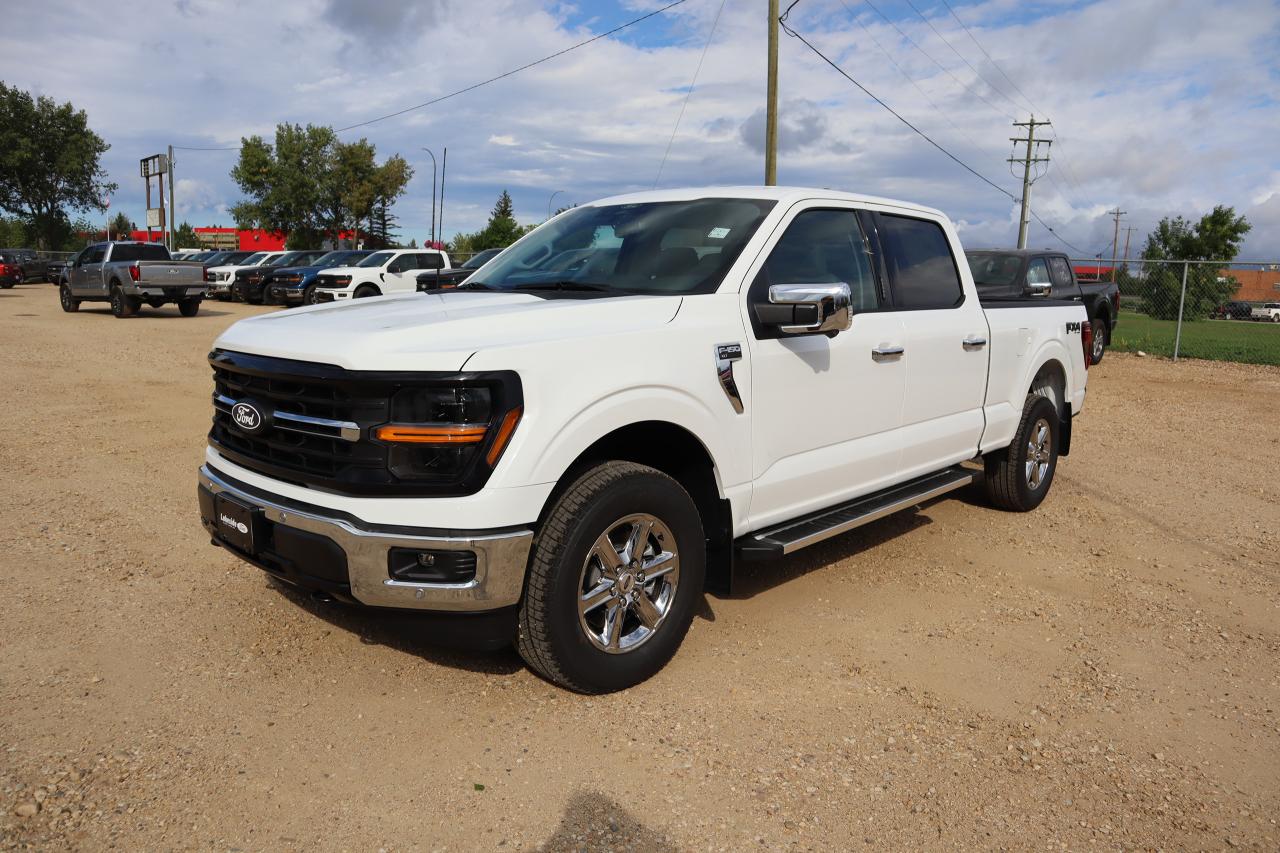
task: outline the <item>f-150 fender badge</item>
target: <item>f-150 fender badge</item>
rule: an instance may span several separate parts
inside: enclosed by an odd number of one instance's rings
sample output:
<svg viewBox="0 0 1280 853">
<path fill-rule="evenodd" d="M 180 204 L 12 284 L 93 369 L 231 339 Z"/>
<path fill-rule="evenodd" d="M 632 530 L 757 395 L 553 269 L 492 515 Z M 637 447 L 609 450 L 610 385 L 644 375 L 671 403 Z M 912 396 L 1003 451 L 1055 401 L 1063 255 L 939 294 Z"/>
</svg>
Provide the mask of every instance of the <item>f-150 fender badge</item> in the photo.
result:
<svg viewBox="0 0 1280 853">
<path fill-rule="evenodd" d="M 715 362 L 719 381 L 735 412 L 741 414 L 744 410 L 743 403 L 733 373 L 733 363 L 742 358 L 742 347 L 740 343 L 716 344 L 714 348 Z"/>
<path fill-rule="evenodd" d="M 1081 322 L 1076 321 L 1066 323 L 1066 331 L 1068 334 L 1077 333 L 1075 334 L 1081 333 Z"/>
</svg>

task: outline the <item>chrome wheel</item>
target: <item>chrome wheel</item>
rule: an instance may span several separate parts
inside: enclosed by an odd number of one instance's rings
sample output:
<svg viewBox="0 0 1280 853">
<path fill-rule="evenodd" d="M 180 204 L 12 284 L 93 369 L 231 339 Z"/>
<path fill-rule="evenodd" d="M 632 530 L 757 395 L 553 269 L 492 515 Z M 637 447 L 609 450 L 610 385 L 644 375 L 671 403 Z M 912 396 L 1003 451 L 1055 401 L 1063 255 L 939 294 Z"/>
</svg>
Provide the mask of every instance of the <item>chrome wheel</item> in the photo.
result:
<svg viewBox="0 0 1280 853">
<path fill-rule="evenodd" d="M 632 651 L 654 636 L 671 609 L 680 575 L 679 558 L 674 535 L 662 521 L 651 515 L 642 513 L 624 517 L 615 522 L 600 535 L 588 554 L 580 576 L 578 609 L 580 626 L 593 646 L 606 652 L 617 654 Z"/>
<path fill-rule="evenodd" d="M 1026 453 L 1025 474 L 1028 487 L 1033 491 L 1039 488 L 1044 481 L 1050 465 L 1052 436 L 1050 426 L 1047 420 L 1039 418 L 1031 430 Z"/>
<path fill-rule="evenodd" d="M 1094 330 L 1092 341 L 1092 362 L 1096 363 L 1101 360 L 1104 353 L 1105 345 L 1105 333 L 1102 322 L 1098 322 Z"/>
</svg>

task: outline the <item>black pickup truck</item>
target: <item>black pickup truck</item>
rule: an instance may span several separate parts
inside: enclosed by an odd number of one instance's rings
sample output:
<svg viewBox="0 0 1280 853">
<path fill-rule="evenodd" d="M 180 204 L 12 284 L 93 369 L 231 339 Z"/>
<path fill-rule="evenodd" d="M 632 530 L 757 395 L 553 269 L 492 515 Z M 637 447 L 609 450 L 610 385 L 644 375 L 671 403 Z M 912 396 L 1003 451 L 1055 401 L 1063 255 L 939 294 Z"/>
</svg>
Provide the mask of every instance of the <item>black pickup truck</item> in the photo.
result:
<svg viewBox="0 0 1280 853">
<path fill-rule="evenodd" d="M 966 256 L 981 299 L 1012 299 L 1030 297 L 1079 300 L 1086 308 L 1093 330 L 1091 363 L 1096 364 L 1102 359 L 1118 320 L 1119 288 L 1113 281 L 1082 282 L 1077 278 L 1066 254 L 1044 249 L 981 249 L 967 251 Z"/>
<path fill-rule="evenodd" d="M 488 249 L 475 254 L 460 266 L 448 269 L 442 269 L 430 270 L 419 273 L 416 278 L 416 291 L 421 292 L 429 292 L 435 290 L 445 290 L 455 288 L 464 281 L 474 272 L 502 251 L 502 249 Z"/>
</svg>

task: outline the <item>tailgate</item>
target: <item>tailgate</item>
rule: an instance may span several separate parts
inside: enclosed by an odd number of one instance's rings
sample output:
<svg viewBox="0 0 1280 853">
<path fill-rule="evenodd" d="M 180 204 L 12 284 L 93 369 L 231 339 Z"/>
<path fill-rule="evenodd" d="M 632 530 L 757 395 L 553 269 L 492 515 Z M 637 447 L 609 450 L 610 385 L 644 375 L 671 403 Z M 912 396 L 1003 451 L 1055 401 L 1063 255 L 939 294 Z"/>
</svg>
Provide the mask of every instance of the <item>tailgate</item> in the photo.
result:
<svg viewBox="0 0 1280 853">
<path fill-rule="evenodd" d="M 204 284 L 204 265 L 198 262 L 184 261 L 140 261 L 135 264 L 140 268 L 140 284 L 155 286 L 170 286 Z"/>
</svg>

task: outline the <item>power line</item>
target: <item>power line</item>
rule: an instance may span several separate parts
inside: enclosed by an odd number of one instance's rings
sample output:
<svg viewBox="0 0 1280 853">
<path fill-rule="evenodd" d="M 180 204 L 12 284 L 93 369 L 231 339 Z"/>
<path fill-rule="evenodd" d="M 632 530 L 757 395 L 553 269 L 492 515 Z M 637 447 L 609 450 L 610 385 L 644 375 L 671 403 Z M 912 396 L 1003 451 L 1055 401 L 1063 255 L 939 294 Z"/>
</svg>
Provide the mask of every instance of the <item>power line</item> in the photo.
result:
<svg viewBox="0 0 1280 853">
<path fill-rule="evenodd" d="M 988 59 L 998 72 L 1013 88 L 1023 99 L 1033 112 L 1046 113 L 1032 102 L 1029 97 L 1005 71 L 1002 67 L 986 49 L 956 12 L 947 0 L 940 0 L 952 16 L 982 53 Z M 1059 158 L 1069 181 L 1089 205 L 1093 206 L 1093 201 L 1085 191 L 1076 177 L 1073 169 L 1064 149 L 1064 144 L 1053 127 L 1049 127 L 1053 140 L 1059 144 Z"/>
<path fill-rule="evenodd" d="M 686 0 L 674 0 L 668 4 L 607 31 L 511 70 L 434 99 L 365 121 L 339 128 L 334 132 L 342 132 L 376 123 L 427 107 L 474 90 L 541 64 L 614 34 L 663 13 L 688 1 Z"/>
<path fill-rule="evenodd" d="M 998 114 L 1012 121 L 1015 117 L 994 104 L 971 86 L 960 80 L 954 73 L 926 51 L 889 18 L 870 0 L 862 0 L 865 4 L 873 10 L 903 38 L 966 91 L 976 97 Z"/>
<path fill-rule="evenodd" d="M 976 77 L 990 87 L 993 91 L 1012 105 L 1016 111 L 1021 108 L 1006 94 L 984 77 L 951 43 L 934 25 L 931 20 L 922 13 L 911 0 L 906 0 L 908 5 L 929 27 L 958 58 L 974 73 Z"/>
<path fill-rule="evenodd" d="M 794 0 L 780 18 L 779 23 L 787 34 L 798 39 L 835 70 L 918 135 L 950 159 L 982 181 L 1006 196 L 1011 200 L 1018 200 L 1014 195 L 974 169 L 939 144 L 837 65 L 802 35 L 787 25 L 785 21 L 791 10 L 801 0 Z"/>
<path fill-rule="evenodd" d="M 650 19 L 686 2 L 688 0 L 674 0 L 661 7 L 575 44 L 500 74 L 422 103 L 411 106 L 367 120 L 335 129 L 334 133 L 340 133 L 380 122 L 431 106 L 514 75 L 603 39 Z M 230 151 L 239 150 L 239 146 L 233 147 L 195 147 L 173 146 L 178 150 L 201 151 Z"/>
<path fill-rule="evenodd" d="M 653 185 L 655 190 L 660 179 L 680 124 L 682 120 L 716 30 L 720 17 L 728 0 L 722 0 L 713 20 L 704 46 L 683 101 L 663 156 Z"/>
<path fill-rule="evenodd" d="M 800 33 L 787 25 L 786 19 L 800 0 L 793 0 L 779 19 L 779 24 L 788 35 L 796 38 L 837 72 L 927 142 L 957 164 L 976 177 L 1013 201 L 1020 201 L 1015 195 L 980 173 L 935 141 L 850 75 L 809 41 Z M 1028 208 L 1028 212 L 1060 242 L 1077 252 L 1081 250 L 1063 238 L 1034 211 Z"/>
</svg>

